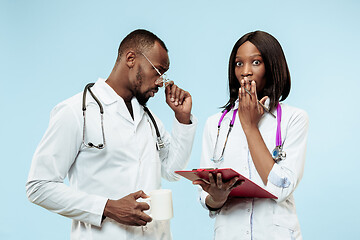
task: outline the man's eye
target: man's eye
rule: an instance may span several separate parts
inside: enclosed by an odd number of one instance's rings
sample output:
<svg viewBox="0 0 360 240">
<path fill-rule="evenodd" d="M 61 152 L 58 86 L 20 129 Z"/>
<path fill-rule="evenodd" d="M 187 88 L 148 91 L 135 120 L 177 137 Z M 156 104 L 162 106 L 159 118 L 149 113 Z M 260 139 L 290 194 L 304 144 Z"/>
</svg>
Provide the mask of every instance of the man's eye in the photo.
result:
<svg viewBox="0 0 360 240">
<path fill-rule="evenodd" d="M 235 65 L 238 66 L 242 66 L 243 65 L 242 62 L 236 62 Z"/>
</svg>

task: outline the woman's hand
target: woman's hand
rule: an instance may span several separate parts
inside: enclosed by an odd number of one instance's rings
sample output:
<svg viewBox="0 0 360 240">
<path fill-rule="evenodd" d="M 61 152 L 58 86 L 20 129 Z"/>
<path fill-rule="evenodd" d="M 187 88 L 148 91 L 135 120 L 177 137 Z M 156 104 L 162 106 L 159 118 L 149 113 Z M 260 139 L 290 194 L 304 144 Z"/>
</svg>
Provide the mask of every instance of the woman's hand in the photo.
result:
<svg viewBox="0 0 360 240">
<path fill-rule="evenodd" d="M 241 124 L 244 131 L 253 128 L 257 128 L 259 120 L 264 113 L 264 110 L 258 102 L 256 88 L 256 82 L 254 81 L 250 82 L 246 80 L 241 80 L 239 92 L 239 102 L 238 113 Z M 268 97 L 264 96 L 260 101 L 263 105 Z"/>
<path fill-rule="evenodd" d="M 203 179 L 201 179 L 193 181 L 194 186 L 195 185 L 200 185 L 205 192 L 209 193 L 209 195 L 206 199 L 206 204 L 210 207 L 214 209 L 217 209 L 222 207 L 225 203 L 232 189 L 242 184 L 244 182 L 239 180 L 238 176 L 233 178 L 229 181 L 225 182 L 222 181 L 222 177 L 221 173 L 217 173 L 216 176 L 216 181 L 214 178 L 213 174 L 209 172 L 209 182 Z"/>
</svg>

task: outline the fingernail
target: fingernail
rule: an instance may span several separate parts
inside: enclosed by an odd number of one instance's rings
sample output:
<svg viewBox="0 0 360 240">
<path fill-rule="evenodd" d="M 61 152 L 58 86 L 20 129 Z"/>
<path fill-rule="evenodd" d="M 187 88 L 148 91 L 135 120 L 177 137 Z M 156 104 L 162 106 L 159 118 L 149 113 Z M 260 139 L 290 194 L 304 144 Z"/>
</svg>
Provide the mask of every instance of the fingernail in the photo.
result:
<svg viewBox="0 0 360 240">
<path fill-rule="evenodd" d="M 175 99 L 174 98 L 170 98 L 170 99 L 173 103 Z"/>
</svg>

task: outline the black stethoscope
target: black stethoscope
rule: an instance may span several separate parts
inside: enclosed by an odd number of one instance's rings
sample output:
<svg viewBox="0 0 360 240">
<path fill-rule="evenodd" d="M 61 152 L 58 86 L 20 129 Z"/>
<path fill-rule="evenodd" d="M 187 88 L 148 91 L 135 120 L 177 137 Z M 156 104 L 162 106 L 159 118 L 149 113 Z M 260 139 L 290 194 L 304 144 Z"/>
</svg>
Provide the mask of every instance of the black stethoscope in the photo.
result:
<svg viewBox="0 0 360 240">
<path fill-rule="evenodd" d="M 104 111 L 102 105 L 98 99 L 94 94 L 90 88 L 94 85 L 94 83 L 90 83 L 85 86 L 83 93 L 83 96 L 82 107 L 84 123 L 83 126 L 83 137 L 82 142 L 86 147 L 90 148 L 94 148 L 101 149 L 105 148 L 106 144 L 104 131 L 103 120 L 103 115 Z M 101 118 L 101 124 L 103 143 L 101 143 L 97 145 L 95 145 L 91 142 L 85 143 L 86 122 L 86 95 L 87 91 L 89 91 L 91 95 L 98 105 L 99 107 Z M 159 129 L 153 116 L 147 107 L 143 106 L 144 111 L 147 113 L 151 120 L 154 126 L 156 133 L 157 137 L 157 141 L 156 145 L 158 151 L 159 150 L 165 146 L 160 135 Z"/>
</svg>

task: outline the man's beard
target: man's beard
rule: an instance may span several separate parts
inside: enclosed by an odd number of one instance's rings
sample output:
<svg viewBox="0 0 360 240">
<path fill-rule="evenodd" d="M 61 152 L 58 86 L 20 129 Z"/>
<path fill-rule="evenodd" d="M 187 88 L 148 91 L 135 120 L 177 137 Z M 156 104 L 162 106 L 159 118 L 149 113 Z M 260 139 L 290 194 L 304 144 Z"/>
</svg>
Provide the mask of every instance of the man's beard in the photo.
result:
<svg viewBox="0 0 360 240">
<path fill-rule="evenodd" d="M 147 102 L 150 97 L 149 95 L 147 98 L 146 93 L 148 92 L 142 93 L 140 93 L 139 90 L 141 87 L 143 80 L 141 70 L 141 68 L 140 67 L 136 75 L 135 93 L 136 94 L 134 94 L 140 105 L 145 106 Z"/>
</svg>

